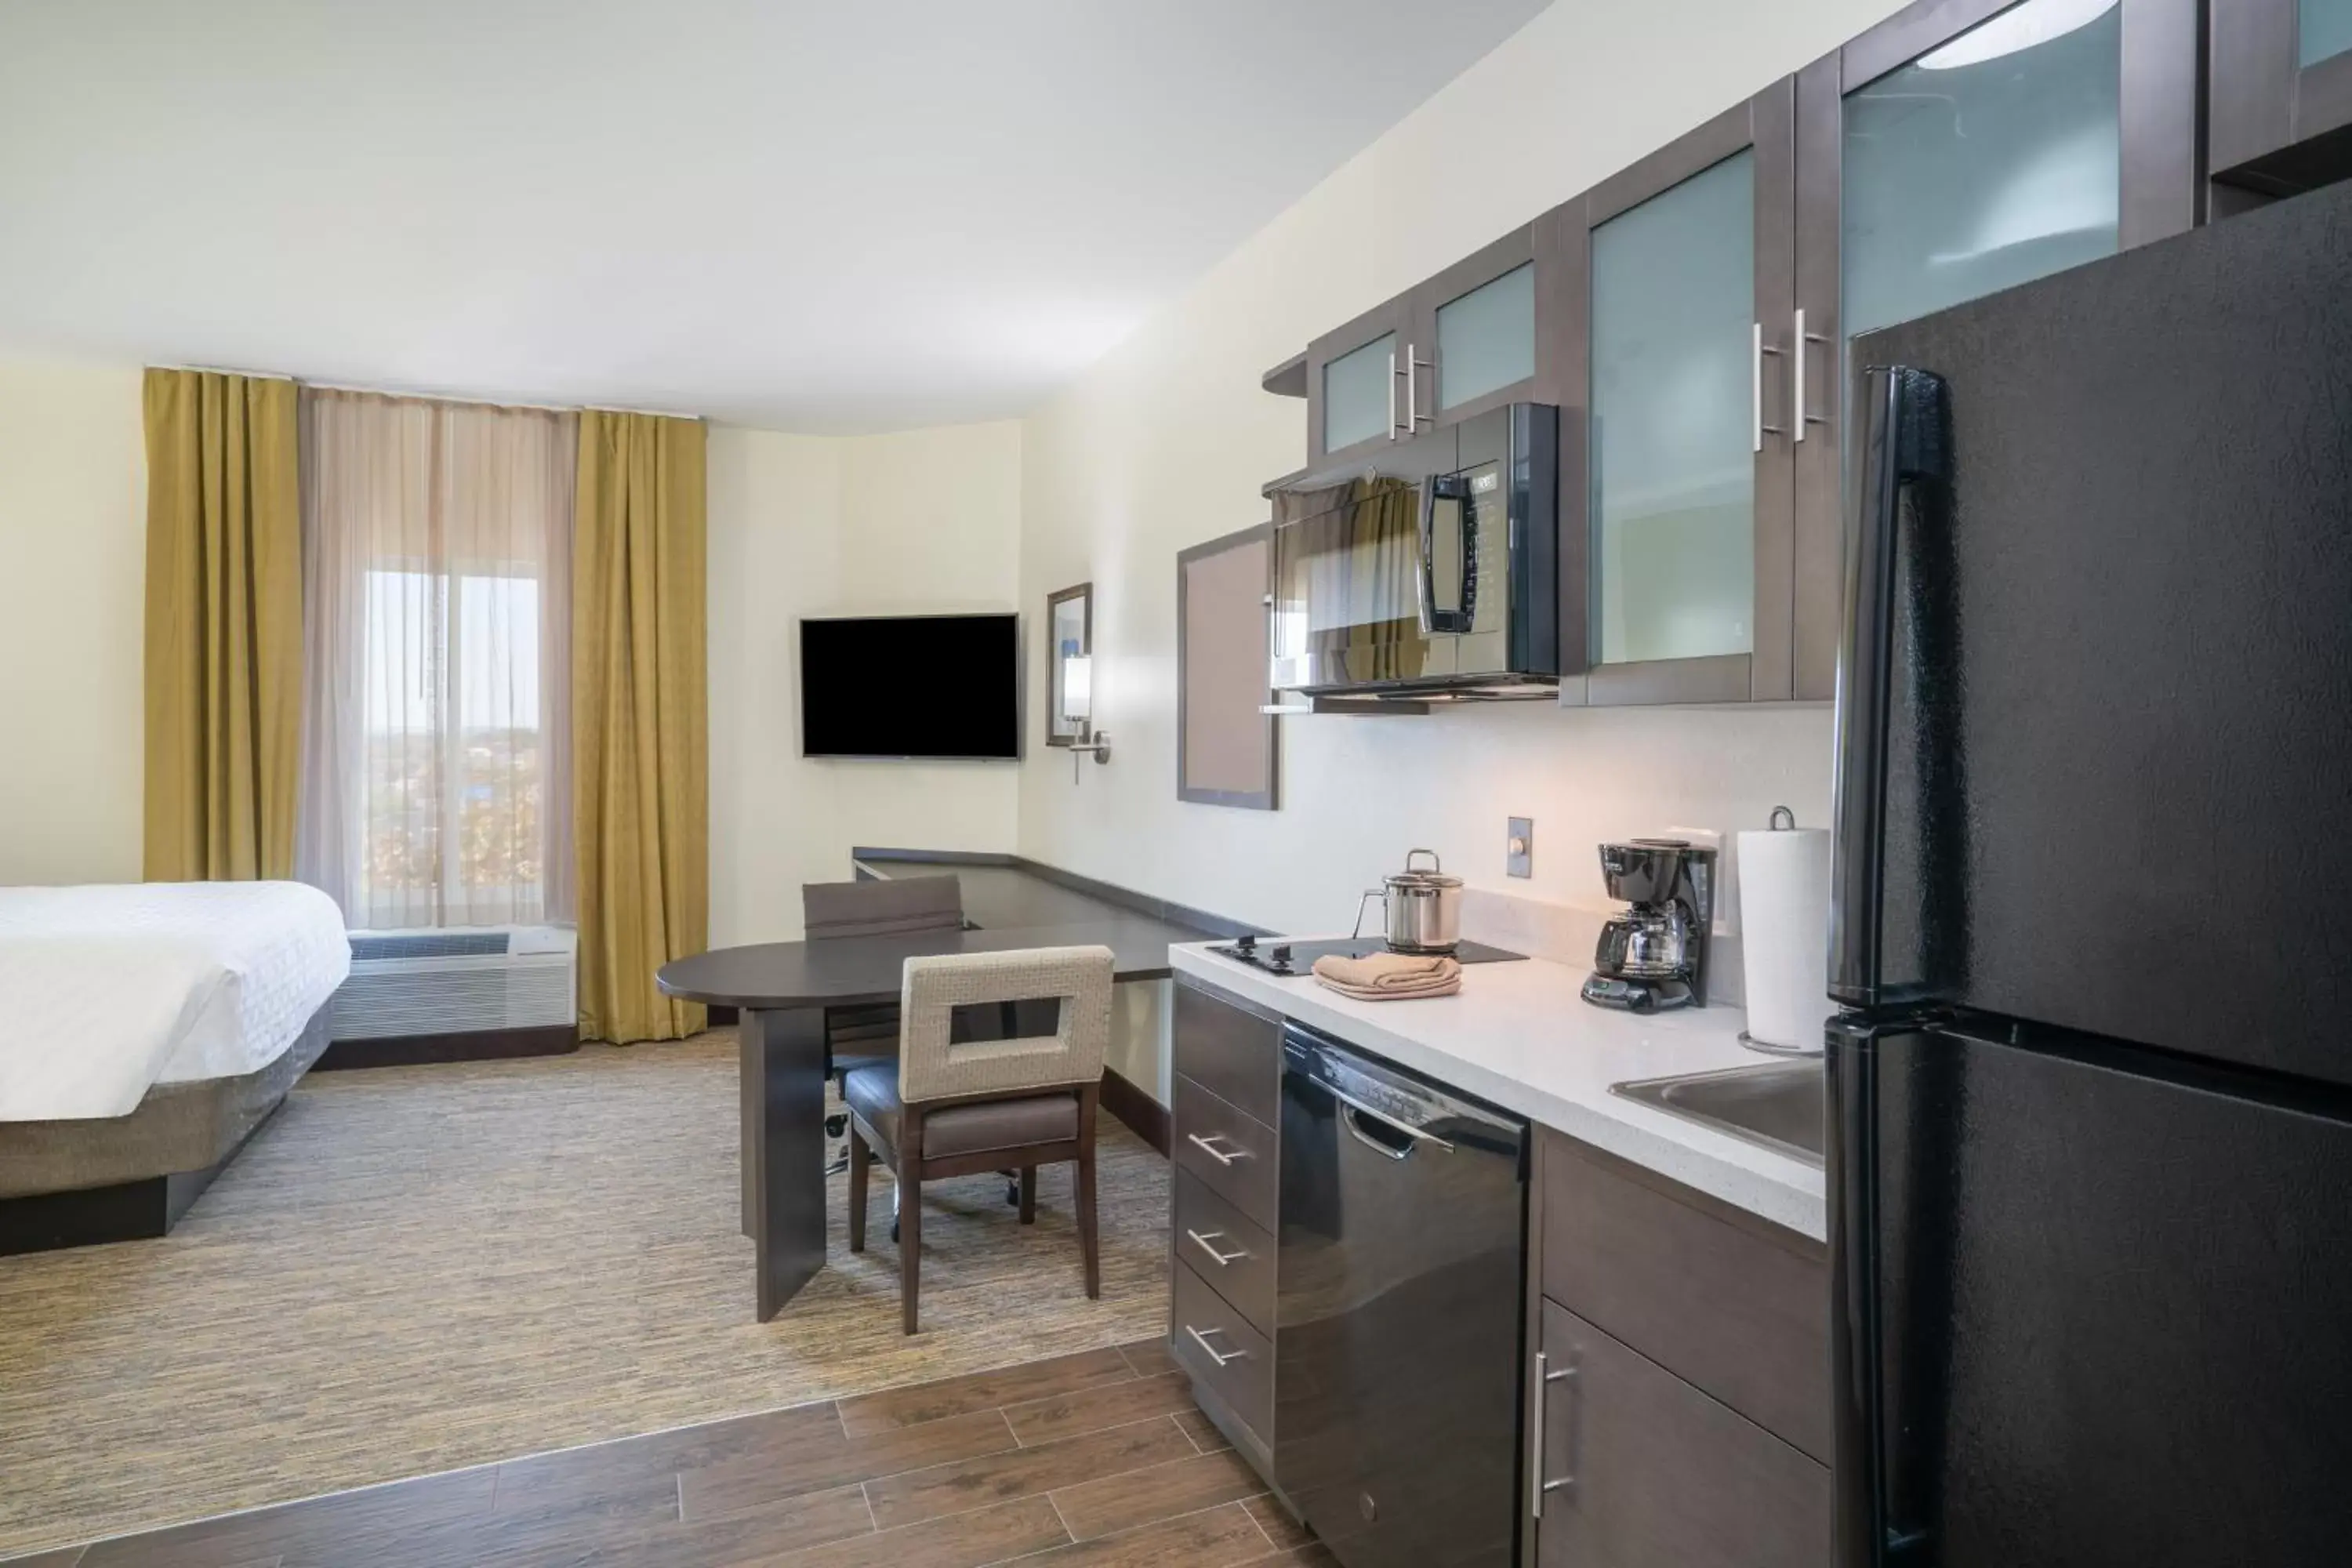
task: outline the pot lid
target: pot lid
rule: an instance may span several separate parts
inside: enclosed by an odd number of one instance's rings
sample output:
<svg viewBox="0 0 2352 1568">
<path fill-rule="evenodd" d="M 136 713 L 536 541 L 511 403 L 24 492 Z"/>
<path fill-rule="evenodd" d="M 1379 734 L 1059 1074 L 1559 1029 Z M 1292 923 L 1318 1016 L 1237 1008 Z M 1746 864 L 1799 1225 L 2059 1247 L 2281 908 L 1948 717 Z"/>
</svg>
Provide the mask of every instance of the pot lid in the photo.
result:
<svg viewBox="0 0 2352 1568">
<path fill-rule="evenodd" d="M 1442 872 L 1442 863 L 1434 851 L 1423 848 L 1416 848 L 1408 853 L 1406 870 L 1386 876 L 1383 880 L 1386 886 L 1402 890 L 1420 889 L 1442 889 L 1462 888 L 1464 879 Z M 1415 868 L 1412 863 L 1416 856 L 1428 856 L 1432 865 L 1426 869 Z"/>
</svg>

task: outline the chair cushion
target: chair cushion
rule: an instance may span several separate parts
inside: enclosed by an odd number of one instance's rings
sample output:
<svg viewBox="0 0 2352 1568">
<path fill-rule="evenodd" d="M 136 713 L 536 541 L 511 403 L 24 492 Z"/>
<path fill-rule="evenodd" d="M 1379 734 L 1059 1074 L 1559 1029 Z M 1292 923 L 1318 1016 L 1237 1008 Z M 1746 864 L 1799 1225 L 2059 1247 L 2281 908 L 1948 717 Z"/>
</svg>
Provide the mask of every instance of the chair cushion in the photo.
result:
<svg viewBox="0 0 2352 1568">
<path fill-rule="evenodd" d="M 1078 1129 L 1077 1095 L 1066 1089 L 1045 1092 L 952 1106 L 929 1113 L 924 1120 L 924 1158 L 934 1159 L 1075 1139 Z M 893 1063 L 862 1068 L 848 1074 L 844 1085 L 845 1101 L 897 1152 L 904 1110 L 898 1094 L 897 1065 Z"/>
</svg>

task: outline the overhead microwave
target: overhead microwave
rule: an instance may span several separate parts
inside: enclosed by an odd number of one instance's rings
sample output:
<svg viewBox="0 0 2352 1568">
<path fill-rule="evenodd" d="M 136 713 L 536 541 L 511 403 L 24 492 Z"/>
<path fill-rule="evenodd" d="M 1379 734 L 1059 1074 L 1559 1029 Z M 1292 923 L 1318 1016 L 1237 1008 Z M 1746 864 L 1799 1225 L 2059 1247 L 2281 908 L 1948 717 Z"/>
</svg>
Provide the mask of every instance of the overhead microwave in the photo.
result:
<svg viewBox="0 0 2352 1568">
<path fill-rule="evenodd" d="M 1559 677 L 1558 595 L 1558 410 L 1549 405 L 1511 404 L 1398 443 L 1381 453 L 1376 465 L 1307 475 L 1275 489 L 1270 617 L 1271 685 L 1278 692 L 1421 700 L 1504 700 L 1553 695 Z"/>
</svg>

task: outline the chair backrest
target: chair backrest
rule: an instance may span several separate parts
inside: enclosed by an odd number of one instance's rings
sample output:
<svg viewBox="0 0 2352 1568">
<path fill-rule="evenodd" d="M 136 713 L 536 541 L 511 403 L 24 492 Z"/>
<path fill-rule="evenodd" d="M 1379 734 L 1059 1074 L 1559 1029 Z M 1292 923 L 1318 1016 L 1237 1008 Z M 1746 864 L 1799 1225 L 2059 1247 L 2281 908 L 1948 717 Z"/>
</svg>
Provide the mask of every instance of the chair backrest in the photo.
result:
<svg viewBox="0 0 2352 1568">
<path fill-rule="evenodd" d="M 810 940 L 882 935 L 941 929 L 960 930 L 963 922 L 960 880 L 951 874 L 899 879 L 880 879 L 803 885 L 804 935 Z"/>
<path fill-rule="evenodd" d="M 1010 1094 L 1095 1083 L 1101 1078 L 1109 1029 L 1114 963 L 1108 946 L 1074 946 L 970 954 L 908 958 L 905 963 L 901 1001 L 900 1097 L 908 1104 L 972 1095 Z M 1059 1023 L 1055 1034 L 1004 1039 L 951 1040 L 950 1028 L 958 1006 L 1059 1000 Z"/>
</svg>

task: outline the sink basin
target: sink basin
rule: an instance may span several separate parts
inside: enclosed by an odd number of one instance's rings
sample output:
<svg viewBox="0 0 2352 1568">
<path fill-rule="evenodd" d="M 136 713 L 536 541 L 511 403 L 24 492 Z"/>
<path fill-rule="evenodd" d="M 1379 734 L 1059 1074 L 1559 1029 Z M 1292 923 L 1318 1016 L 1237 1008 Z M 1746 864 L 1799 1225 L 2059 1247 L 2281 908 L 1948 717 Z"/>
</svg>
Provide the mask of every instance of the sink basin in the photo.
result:
<svg viewBox="0 0 2352 1568">
<path fill-rule="evenodd" d="M 1696 1074 L 1623 1082 L 1611 1086 L 1612 1092 L 1816 1166 L 1824 1164 L 1824 1069 L 1821 1058 L 1764 1063 Z"/>
</svg>

